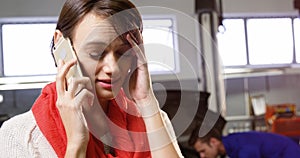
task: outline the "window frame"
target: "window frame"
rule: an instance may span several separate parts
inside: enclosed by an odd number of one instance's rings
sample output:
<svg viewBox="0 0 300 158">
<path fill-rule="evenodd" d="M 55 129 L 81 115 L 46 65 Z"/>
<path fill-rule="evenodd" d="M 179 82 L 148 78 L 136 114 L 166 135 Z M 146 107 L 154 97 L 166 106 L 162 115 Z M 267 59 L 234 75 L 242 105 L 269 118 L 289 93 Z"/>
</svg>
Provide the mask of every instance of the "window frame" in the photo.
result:
<svg viewBox="0 0 300 158">
<path fill-rule="evenodd" d="M 242 19 L 244 22 L 245 35 L 246 47 L 246 56 L 247 64 L 243 65 L 223 65 L 225 78 L 236 78 L 247 77 L 256 76 L 275 75 L 282 74 L 288 72 L 295 73 L 299 73 L 298 70 L 300 66 L 300 62 L 297 62 L 296 59 L 295 41 L 294 20 L 295 19 L 300 17 L 294 16 L 260 16 L 244 17 L 240 17 L 228 16 L 223 18 L 225 19 L 223 20 L 230 19 Z M 291 26 L 292 30 L 293 52 L 292 51 L 293 57 L 291 63 L 281 64 L 269 64 L 251 65 L 249 59 L 249 50 L 248 39 L 247 20 L 250 19 L 267 19 L 290 18 L 291 20 Z M 299 54 L 297 55 L 300 55 L 300 51 Z"/>
<path fill-rule="evenodd" d="M 4 59 L 3 55 L 4 55 L 3 51 L 3 47 L 2 30 L 2 26 L 6 24 L 39 24 L 56 23 L 57 21 L 57 17 L 14 17 L 10 18 L 0 18 L 0 60 L 1 64 L 0 65 L 0 77 L 6 77 L 4 74 Z M 40 76 L 44 76 L 46 75 L 42 75 Z"/>
</svg>

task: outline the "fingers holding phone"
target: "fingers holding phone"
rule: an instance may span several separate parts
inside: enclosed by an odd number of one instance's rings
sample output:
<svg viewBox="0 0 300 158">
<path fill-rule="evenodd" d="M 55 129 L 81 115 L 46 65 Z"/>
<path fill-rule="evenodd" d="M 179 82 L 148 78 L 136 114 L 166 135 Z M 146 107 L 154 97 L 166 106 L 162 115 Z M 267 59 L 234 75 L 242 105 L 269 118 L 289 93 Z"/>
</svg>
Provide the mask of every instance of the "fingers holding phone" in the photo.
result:
<svg viewBox="0 0 300 158">
<path fill-rule="evenodd" d="M 92 92 L 92 85 L 90 79 L 87 77 L 83 77 L 77 57 L 72 47 L 70 40 L 62 37 L 57 43 L 53 52 L 53 56 L 58 66 L 58 70 L 56 79 L 57 97 L 57 102 L 56 104 L 64 125 L 68 139 L 73 143 L 86 144 L 89 139 L 89 134 L 86 121 L 83 112 L 83 108 L 86 106 L 92 106 L 94 99 L 94 95 Z"/>
</svg>

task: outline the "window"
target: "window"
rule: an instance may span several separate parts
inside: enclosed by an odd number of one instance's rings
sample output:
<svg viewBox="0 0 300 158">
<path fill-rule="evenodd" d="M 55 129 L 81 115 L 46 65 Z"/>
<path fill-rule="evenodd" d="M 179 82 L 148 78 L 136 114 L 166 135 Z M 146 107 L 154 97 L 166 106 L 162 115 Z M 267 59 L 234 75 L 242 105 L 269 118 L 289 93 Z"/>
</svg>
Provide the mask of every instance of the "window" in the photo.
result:
<svg viewBox="0 0 300 158">
<path fill-rule="evenodd" d="M 247 63 L 246 43 L 245 38 L 244 20 L 240 19 L 227 19 L 223 21 L 224 28 L 225 26 L 226 31 L 222 33 L 218 33 L 217 37 L 218 37 L 219 50 L 223 64 L 227 66 L 246 65 Z"/>
<path fill-rule="evenodd" d="M 2 40 L 3 60 L 4 76 L 17 76 L 44 75 L 55 74 L 56 70 L 54 62 L 52 58 L 50 49 L 50 45 L 55 28 L 55 23 L 49 23 L 45 24 L 6 24 L 2 25 Z"/>
<path fill-rule="evenodd" d="M 151 74 L 158 74 L 173 73 L 179 71 L 178 69 L 179 65 L 178 60 L 178 55 L 177 40 L 174 33 L 176 31 L 175 28 L 173 19 L 144 19 L 144 27 L 143 34 L 146 56 L 148 60 L 149 70 Z"/>
<path fill-rule="evenodd" d="M 1 53 L 2 57 L 2 76 L 8 77 L 25 76 L 55 75 L 56 71 L 53 59 L 50 52 L 50 45 L 56 24 L 56 19 L 52 18 L 49 19 L 45 18 L 37 19 L 23 18 L 17 19 L 12 18 L 10 19 L 0 19 L 1 33 L 1 37 L 2 41 L 1 45 L 2 51 Z M 157 18 L 149 17 L 143 17 L 144 25 L 144 29 L 143 34 L 147 59 L 149 60 L 149 70 L 151 74 L 162 74 L 178 72 L 179 63 L 178 57 L 177 38 L 174 32 L 176 32 L 175 22 L 175 18 L 171 17 L 161 17 Z"/>
<path fill-rule="evenodd" d="M 225 27 L 225 32 L 218 34 L 219 51 L 225 67 L 238 68 L 246 67 L 259 68 L 261 67 L 266 68 L 275 66 L 285 66 L 289 64 L 295 64 L 294 61 L 300 62 L 300 46 L 296 44 L 300 42 L 300 21 L 298 18 L 290 17 L 273 17 L 269 18 L 232 18 L 224 19 L 223 23 Z M 295 36 L 295 41 L 294 43 L 293 36 Z M 295 60 L 294 54 L 296 54 L 296 58 Z M 294 53 L 294 46 L 296 50 Z M 293 26 L 295 31 L 293 32 Z M 292 26 L 294 20 L 294 27 L 293 24 Z"/>
<path fill-rule="evenodd" d="M 276 18 L 272 19 L 248 19 L 247 22 L 248 45 L 249 49 L 249 61 L 251 65 L 274 64 L 283 64 L 292 63 L 293 59 L 293 42 L 292 23 L 290 18 Z"/>
<path fill-rule="evenodd" d="M 297 19 L 294 19 L 294 28 L 295 42 L 296 44 L 295 45 L 296 59 L 297 63 L 300 63 L 300 20 L 299 18 L 295 18 Z"/>
</svg>

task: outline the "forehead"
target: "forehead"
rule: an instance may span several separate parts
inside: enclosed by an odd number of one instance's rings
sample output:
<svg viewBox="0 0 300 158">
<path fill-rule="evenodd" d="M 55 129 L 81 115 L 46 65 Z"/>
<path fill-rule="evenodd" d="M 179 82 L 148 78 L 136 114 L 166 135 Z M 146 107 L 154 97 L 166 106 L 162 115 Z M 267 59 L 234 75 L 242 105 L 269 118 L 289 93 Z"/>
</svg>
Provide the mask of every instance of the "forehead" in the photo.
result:
<svg viewBox="0 0 300 158">
<path fill-rule="evenodd" d="M 202 141 L 198 139 L 195 143 L 194 146 L 194 147 L 197 152 L 201 151 L 207 147 L 208 147 L 208 144 L 207 143 L 203 143 Z"/>
<path fill-rule="evenodd" d="M 113 41 L 115 41 L 119 43 L 123 43 L 122 42 L 118 37 L 121 35 L 118 35 L 115 29 L 110 20 L 103 16 L 96 15 L 95 13 L 91 12 L 84 16 L 82 20 L 78 23 L 74 31 L 74 40 L 80 41 L 81 45 L 83 45 L 87 43 L 99 42 L 109 44 Z"/>
</svg>

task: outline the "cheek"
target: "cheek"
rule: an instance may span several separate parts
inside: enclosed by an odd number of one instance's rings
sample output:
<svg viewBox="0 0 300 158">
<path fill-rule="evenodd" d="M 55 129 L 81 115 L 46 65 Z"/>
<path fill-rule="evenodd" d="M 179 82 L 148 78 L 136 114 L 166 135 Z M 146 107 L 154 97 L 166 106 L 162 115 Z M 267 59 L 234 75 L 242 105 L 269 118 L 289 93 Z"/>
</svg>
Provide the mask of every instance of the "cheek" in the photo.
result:
<svg viewBox="0 0 300 158">
<path fill-rule="evenodd" d="M 123 75 L 128 74 L 128 72 L 131 68 L 132 70 L 133 64 L 133 59 L 131 58 L 122 58 L 118 60 L 118 64 L 120 71 Z"/>
<path fill-rule="evenodd" d="M 218 155 L 218 150 L 215 148 L 210 148 L 210 155 L 211 155 L 215 157 Z"/>
<path fill-rule="evenodd" d="M 79 55 L 80 61 L 80 65 L 84 76 L 92 78 L 92 76 L 93 78 L 96 70 L 97 64 L 98 62 L 94 60 L 87 58 L 81 57 L 81 59 Z"/>
</svg>

